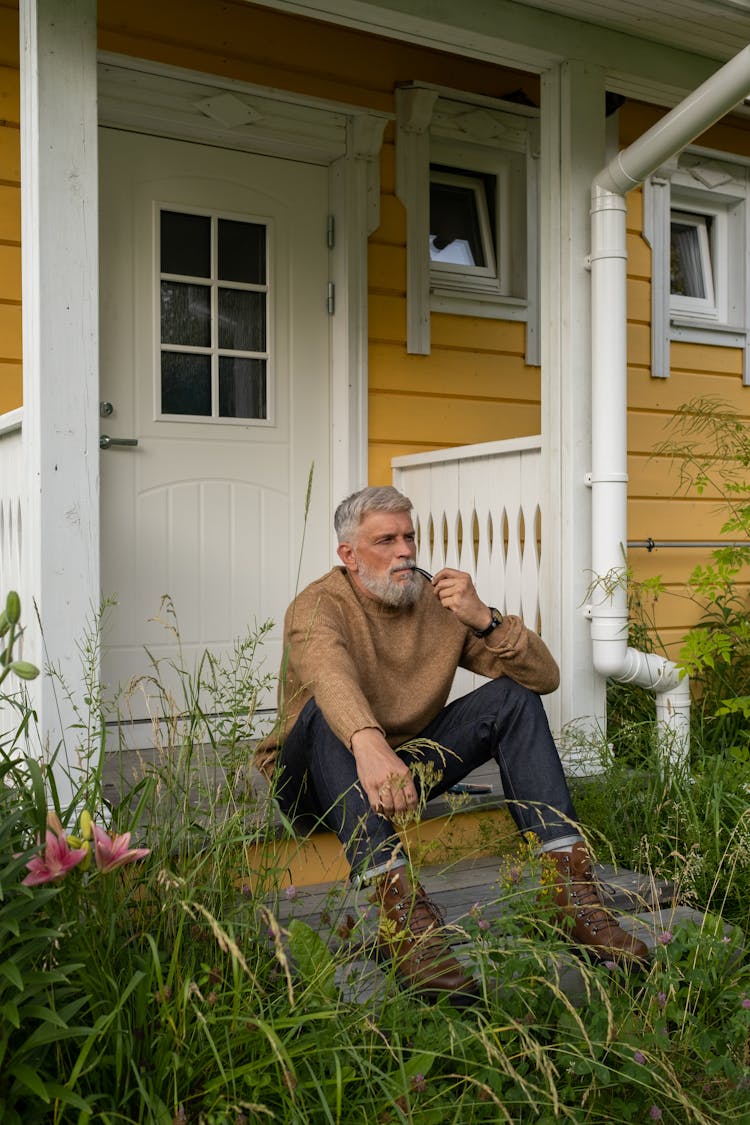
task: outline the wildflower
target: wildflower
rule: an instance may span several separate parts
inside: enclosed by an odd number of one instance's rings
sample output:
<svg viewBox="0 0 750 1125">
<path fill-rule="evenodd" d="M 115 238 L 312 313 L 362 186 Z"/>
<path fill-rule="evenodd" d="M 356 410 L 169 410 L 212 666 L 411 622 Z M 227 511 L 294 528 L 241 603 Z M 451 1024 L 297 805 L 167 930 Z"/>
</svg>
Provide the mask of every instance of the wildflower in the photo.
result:
<svg viewBox="0 0 750 1125">
<path fill-rule="evenodd" d="M 150 849 L 146 848 L 129 849 L 131 832 L 111 836 L 94 823 L 92 826 L 97 867 L 102 874 L 107 873 L 123 865 L 143 858 L 150 853 Z"/>
<path fill-rule="evenodd" d="M 653 1120 L 658 1120 L 662 1118 L 662 1111 L 657 1105 L 651 1105 L 649 1112 L 649 1117 Z"/>
<path fill-rule="evenodd" d="M 487 931 L 490 927 L 490 922 L 485 919 L 480 919 L 478 923 L 478 928 L 483 931 Z"/>
<path fill-rule="evenodd" d="M 665 1007 L 667 1000 L 667 996 L 663 991 L 659 991 L 657 995 L 657 1003 L 659 1007 L 663 1009 Z"/>
<path fill-rule="evenodd" d="M 606 968 L 610 971 L 615 971 L 618 967 L 616 961 L 608 960 L 603 962 L 605 968 Z"/>
<path fill-rule="evenodd" d="M 741 1001 L 743 1009 L 750 1009 L 750 997 L 744 996 Z"/>
<path fill-rule="evenodd" d="M 427 1083 L 423 1074 L 418 1072 L 411 1078 L 411 1084 L 413 1089 L 418 1092 L 423 1092 L 427 1087 Z"/>
<path fill-rule="evenodd" d="M 285 896 L 288 901 L 294 901 L 298 896 L 298 889 L 293 885 L 289 885 L 285 890 Z"/>
<path fill-rule="evenodd" d="M 661 933 L 657 935 L 657 940 L 665 946 L 672 942 L 673 938 L 672 931 L 666 930 Z"/>
<path fill-rule="evenodd" d="M 636 1050 L 633 1055 L 634 1061 L 640 1065 L 644 1064 L 646 1062 L 646 1058 L 644 1054 L 640 1050 Z"/>
<path fill-rule="evenodd" d="M 56 881 L 63 878 L 69 871 L 81 863 L 86 857 L 89 848 L 71 848 L 65 835 L 63 827 L 56 814 L 51 812 L 48 816 L 43 855 L 34 857 L 26 863 L 29 873 L 22 881 L 24 885 L 33 886 Z"/>
</svg>

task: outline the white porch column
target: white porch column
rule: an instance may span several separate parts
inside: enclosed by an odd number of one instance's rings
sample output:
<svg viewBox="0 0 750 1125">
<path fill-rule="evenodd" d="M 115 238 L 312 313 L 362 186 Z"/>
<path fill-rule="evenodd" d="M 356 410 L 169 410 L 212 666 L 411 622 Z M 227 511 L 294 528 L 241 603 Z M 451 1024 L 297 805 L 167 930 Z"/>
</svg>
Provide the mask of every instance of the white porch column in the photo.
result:
<svg viewBox="0 0 750 1125">
<path fill-rule="evenodd" d="M 591 494 L 585 478 L 591 467 L 590 318 L 590 280 L 586 262 L 590 246 L 590 181 L 605 159 L 604 71 L 592 65 L 571 61 L 544 73 L 542 84 L 541 288 L 542 358 L 542 434 L 549 505 L 543 520 L 542 590 L 545 638 L 560 663 L 562 680 L 558 695 L 559 716 L 551 715 L 552 727 L 563 731 L 563 758 L 569 773 L 584 768 L 573 729 L 596 733 L 605 726 L 605 681 L 593 669 L 590 628 L 583 609 L 591 576 Z"/>
<path fill-rule="evenodd" d="M 85 625 L 99 601 L 98 294 L 96 39 L 96 0 L 20 0 L 24 409 L 23 434 L 28 497 L 23 540 L 26 600 L 22 615 L 27 627 L 24 655 L 40 665 L 56 667 L 84 710 L 80 651 Z M 53 752 L 64 736 L 66 748 L 61 750 L 55 778 L 64 801 L 72 794 L 64 773 L 77 765 L 78 732 L 69 729 L 77 716 L 57 681 L 46 674 L 33 684 L 41 734 L 47 752 Z M 37 602 L 43 629 L 41 637 L 29 597 Z"/>
</svg>

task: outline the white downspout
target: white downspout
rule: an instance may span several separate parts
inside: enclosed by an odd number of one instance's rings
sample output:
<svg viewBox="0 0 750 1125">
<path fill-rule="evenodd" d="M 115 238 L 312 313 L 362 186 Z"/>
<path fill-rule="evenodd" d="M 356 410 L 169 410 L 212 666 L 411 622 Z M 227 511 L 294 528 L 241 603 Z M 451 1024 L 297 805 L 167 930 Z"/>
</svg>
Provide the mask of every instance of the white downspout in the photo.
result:
<svg viewBox="0 0 750 1125">
<path fill-rule="evenodd" d="M 655 692 L 660 743 L 672 764 L 685 767 L 688 758 L 690 699 L 688 680 L 672 661 L 628 647 L 627 595 L 624 580 L 627 533 L 627 424 L 626 275 L 627 269 L 625 195 L 742 100 L 750 90 L 750 49 L 749 45 L 624 151 L 620 152 L 593 180 L 591 218 L 592 343 L 592 568 L 596 584 L 589 607 L 594 663 L 597 672 L 618 682 L 637 684 Z"/>
</svg>

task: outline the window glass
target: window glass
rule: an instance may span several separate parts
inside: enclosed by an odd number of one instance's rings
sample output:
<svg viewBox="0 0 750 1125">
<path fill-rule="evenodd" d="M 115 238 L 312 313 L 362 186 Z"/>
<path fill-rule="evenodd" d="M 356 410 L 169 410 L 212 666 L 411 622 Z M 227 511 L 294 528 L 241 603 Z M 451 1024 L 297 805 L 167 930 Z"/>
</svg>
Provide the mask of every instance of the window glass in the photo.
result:
<svg viewBox="0 0 750 1125">
<path fill-rule="evenodd" d="M 211 220 L 209 216 L 162 211 L 160 240 L 161 248 L 161 273 L 206 278 L 210 277 L 211 247 Z"/>
<path fill-rule="evenodd" d="M 453 185 L 432 182 L 430 192 L 430 256 L 432 261 L 442 261 L 469 266 L 486 266 L 478 215 L 477 196 L 474 189 L 460 185 Z"/>
<path fill-rule="evenodd" d="M 210 291 L 209 287 L 162 280 L 161 285 L 161 335 L 162 343 L 209 347 L 211 343 L 211 326 Z"/>
<path fill-rule="evenodd" d="M 268 227 L 261 223 L 163 210 L 160 217 L 160 331 L 161 351 L 160 374 L 160 414 L 203 418 L 216 422 L 226 419 L 252 419 L 269 422 L 269 332 Z M 194 280 L 205 277 L 205 285 Z"/>
<path fill-rule="evenodd" d="M 218 223 L 218 275 L 222 280 L 261 284 L 266 283 L 266 228 L 260 224 L 221 219 Z"/>
<path fill-rule="evenodd" d="M 452 272 L 495 276 L 494 232 L 489 218 L 494 202 L 488 199 L 488 186 L 494 186 L 494 177 L 435 166 L 431 166 L 430 175 L 430 232 L 429 239 L 430 261 L 434 267 Z"/>
<path fill-rule="evenodd" d="M 218 294 L 218 343 L 220 348 L 230 350 L 240 350 L 257 352 L 265 350 L 266 336 L 265 293 L 261 292 L 219 288 Z"/>
<path fill-rule="evenodd" d="M 203 416 L 211 416 L 211 362 L 209 356 L 164 351 L 161 357 L 161 392 L 162 412 L 168 414 Z"/>
<path fill-rule="evenodd" d="M 673 210 L 670 225 L 670 290 L 673 295 L 702 300 L 713 300 L 713 286 L 710 247 L 710 217 L 703 215 L 693 215 Z"/>
<path fill-rule="evenodd" d="M 266 387 L 266 361 L 258 359 L 245 359 L 234 357 L 221 357 L 219 363 L 219 411 L 221 416 L 254 419 L 263 419 L 267 417 Z"/>
</svg>

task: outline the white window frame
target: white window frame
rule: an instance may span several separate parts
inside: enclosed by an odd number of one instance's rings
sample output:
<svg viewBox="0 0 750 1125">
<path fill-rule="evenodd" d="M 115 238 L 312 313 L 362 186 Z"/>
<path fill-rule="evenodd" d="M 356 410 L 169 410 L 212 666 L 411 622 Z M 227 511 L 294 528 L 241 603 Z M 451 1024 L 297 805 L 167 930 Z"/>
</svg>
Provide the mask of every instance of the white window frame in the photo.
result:
<svg viewBox="0 0 750 1125">
<path fill-rule="evenodd" d="M 675 341 L 741 348 L 743 352 L 743 385 L 750 385 L 750 219 L 747 212 L 750 195 L 750 161 L 715 151 L 696 147 L 687 149 L 644 183 L 644 236 L 652 248 L 651 375 L 665 379 L 670 373 L 670 344 Z M 714 292 L 703 299 L 672 294 L 670 282 L 670 227 L 674 218 L 706 217 L 703 252 L 709 255 Z M 711 230 L 709 238 L 707 228 L 709 218 Z"/>
<path fill-rule="evenodd" d="M 701 297 L 670 291 L 670 310 L 676 313 L 684 313 L 689 316 L 702 317 L 719 320 L 719 310 L 716 302 L 713 263 L 716 257 L 716 221 L 719 217 L 711 213 L 684 210 L 679 206 L 672 206 L 670 213 L 670 241 L 672 227 L 677 224 L 694 230 L 697 237 L 699 270 L 705 296 Z M 709 235 L 709 224 L 711 224 L 711 232 Z"/>
<path fill-rule="evenodd" d="M 430 168 L 430 198 L 434 184 L 462 188 L 473 195 L 477 222 L 485 265 L 479 265 L 472 263 L 460 263 L 449 260 L 433 257 L 433 248 L 430 244 L 430 264 L 431 276 L 438 277 L 445 275 L 449 278 L 454 277 L 462 283 L 478 279 L 498 279 L 498 270 L 484 182 L 478 177 L 466 172 L 453 173 L 440 170 L 431 163 Z"/>
<path fill-rule="evenodd" d="M 416 354 L 430 354 L 430 315 L 432 311 L 526 322 L 526 362 L 532 366 L 540 363 L 539 318 L 538 164 L 539 146 L 539 114 L 535 108 L 416 83 L 397 89 L 396 192 L 407 211 L 407 351 Z M 495 273 L 473 269 L 448 269 L 430 260 L 429 244 L 430 167 L 452 168 L 470 178 L 474 174 L 495 176 Z"/>
</svg>

